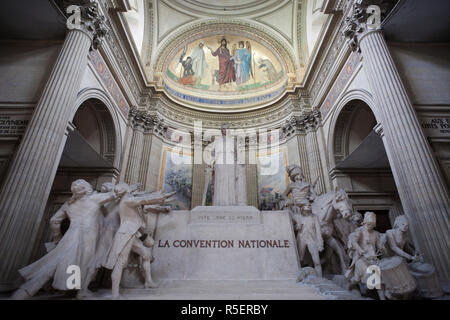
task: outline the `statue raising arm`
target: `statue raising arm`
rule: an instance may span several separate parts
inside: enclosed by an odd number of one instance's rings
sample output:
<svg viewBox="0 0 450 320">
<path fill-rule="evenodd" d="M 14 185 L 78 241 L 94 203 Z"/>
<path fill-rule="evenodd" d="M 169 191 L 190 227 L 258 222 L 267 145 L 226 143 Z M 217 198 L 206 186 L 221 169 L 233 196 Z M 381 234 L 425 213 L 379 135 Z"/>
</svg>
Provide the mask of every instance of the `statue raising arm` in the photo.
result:
<svg viewBox="0 0 450 320">
<path fill-rule="evenodd" d="M 61 233 L 61 224 L 68 216 L 66 212 L 66 211 L 68 204 L 67 201 L 52 217 L 50 220 L 50 228 L 52 235 L 52 239 L 55 244 L 60 240 L 62 236 Z"/>
<path fill-rule="evenodd" d="M 131 206 L 135 206 L 154 205 L 163 204 L 167 201 L 166 200 L 176 194 L 176 192 L 168 193 L 155 192 L 150 194 L 139 196 L 133 197 L 127 200 L 127 204 Z"/>
</svg>

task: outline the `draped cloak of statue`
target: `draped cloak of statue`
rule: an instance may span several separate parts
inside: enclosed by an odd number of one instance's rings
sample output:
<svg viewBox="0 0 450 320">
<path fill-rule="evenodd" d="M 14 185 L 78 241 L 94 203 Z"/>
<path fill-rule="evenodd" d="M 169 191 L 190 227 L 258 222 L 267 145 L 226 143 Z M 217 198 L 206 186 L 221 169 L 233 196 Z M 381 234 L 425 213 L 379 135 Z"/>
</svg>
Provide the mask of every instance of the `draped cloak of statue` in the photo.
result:
<svg viewBox="0 0 450 320">
<path fill-rule="evenodd" d="M 213 206 L 247 206 L 246 173 L 245 164 L 239 164 L 237 160 L 237 150 L 234 137 L 228 137 L 223 126 L 222 128 L 222 137 L 216 137 L 214 142 L 215 152 L 214 181 Z"/>
</svg>

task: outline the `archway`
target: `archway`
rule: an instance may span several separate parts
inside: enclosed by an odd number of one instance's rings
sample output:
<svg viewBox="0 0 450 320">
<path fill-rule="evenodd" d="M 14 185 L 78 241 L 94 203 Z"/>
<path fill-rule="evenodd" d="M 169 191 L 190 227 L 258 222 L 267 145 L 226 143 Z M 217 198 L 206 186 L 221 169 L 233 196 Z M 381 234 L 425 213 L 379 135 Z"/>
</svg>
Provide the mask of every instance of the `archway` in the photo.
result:
<svg viewBox="0 0 450 320">
<path fill-rule="evenodd" d="M 329 145 L 332 166 L 331 177 L 334 185 L 347 191 L 354 204 L 354 209 L 363 214 L 367 211 L 374 211 L 377 215 L 377 231 L 384 232 L 392 227 L 394 218 L 403 213 L 396 186 L 381 136 L 377 131 L 378 122 L 372 108 L 364 101 L 360 99 L 349 99 L 336 111 L 334 124 Z"/>
<path fill-rule="evenodd" d="M 120 145 L 117 138 L 119 130 L 107 105 L 101 100 L 97 98 L 89 98 L 78 105 L 66 133 L 67 139 L 61 157 L 43 218 L 40 227 L 35 247 L 33 251 L 33 261 L 46 253 L 45 243 L 51 241 L 51 234 L 49 228 L 49 221 L 51 217 L 64 203 L 71 195 L 71 184 L 74 180 L 83 179 L 89 182 L 95 190 L 100 190 L 103 183 L 116 181 L 120 172 L 117 164 L 120 160 Z M 62 225 L 63 233 L 68 226 L 68 221 Z"/>
</svg>

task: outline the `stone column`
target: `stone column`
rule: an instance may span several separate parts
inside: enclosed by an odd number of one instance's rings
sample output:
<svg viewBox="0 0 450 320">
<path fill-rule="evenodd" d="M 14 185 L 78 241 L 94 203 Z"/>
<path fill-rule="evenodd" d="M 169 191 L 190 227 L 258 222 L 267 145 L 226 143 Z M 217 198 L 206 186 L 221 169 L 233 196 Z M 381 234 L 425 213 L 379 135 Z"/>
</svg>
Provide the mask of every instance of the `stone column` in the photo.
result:
<svg viewBox="0 0 450 320">
<path fill-rule="evenodd" d="M 322 164 L 316 132 L 318 123 L 316 118 L 310 114 L 307 114 L 303 119 L 304 124 L 306 132 L 306 147 L 309 163 L 311 181 L 309 182 L 313 183 L 317 181 L 316 188 L 318 195 L 326 192 L 324 177 L 322 168 Z"/>
<path fill-rule="evenodd" d="M 310 173 L 308 161 L 308 154 L 306 146 L 306 136 L 305 132 L 298 132 L 297 135 L 297 139 L 298 143 L 299 151 L 300 164 L 303 170 L 304 175 L 306 180 L 309 181 L 312 179 Z"/>
<path fill-rule="evenodd" d="M 450 282 L 450 198 L 442 174 L 439 170 L 431 149 L 421 128 L 416 114 L 390 53 L 382 32 L 379 28 L 369 29 L 365 23 L 367 19 L 366 8 L 357 4 L 347 22 L 346 29 L 344 35 L 350 39 L 350 44 L 353 49 L 362 51 L 363 63 L 375 100 L 384 134 L 383 139 L 399 194 L 404 210 L 410 221 L 412 232 L 420 250 L 428 261 L 434 264 L 441 280 Z"/>
<path fill-rule="evenodd" d="M 202 206 L 204 188 L 205 184 L 205 175 L 206 165 L 204 164 L 194 164 L 193 166 L 192 181 L 192 197 L 191 202 L 192 200 L 191 207 L 192 209 L 198 206 Z"/>
<path fill-rule="evenodd" d="M 314 117 L 316 118 L 318 123 L 316 133 L 317 138 L 318 142 L 319 152 L 321 164 L 323 175 L 325 191 L 323 192 L 328 192 L 332 191 L 331 181 L 329 171 L 328 152 L 327 154 L 326 140 L 324 136 L 323 125 L 321 119 L 321 115 L 320 111 L 316 109 L 313 112 Z"/>
<path fill-rule="evenodd" d="M 64 134 L 71 116 L 77 92 L 87 65 L 89 49 L 98 46 L 101 38 L 107 33 L 103 25 L 103 17 L 99 14 L 97 4 L 80 1 L 82 7 L 81 14 L 81 25 L 69 30 L 58 57 L 44 89 L 35 109 L 26 132 L 19 146 L 6 177 L 0 196 L 0 282 L 6 286 L 19 277 L 17 270 L 29 263 L 30 255 L 40 224 L 64 146 L 66 138 Z"/>
<path fill-rule="evenodd" d="M 155 124 L 155 118 L 152 114 L 147 113 L 144 118 L 144 126 L 143 124 L 144 131 L 143 144 L 141 161 L 139 173 L 139 177 L 138 182 L 142 184 L 141 189 L 144 190 L 147 184 L 147 174 L 150 167 L 150 157 L 152 144 L 154 124 Z"/>
<path fill-rule="evenodd" d="M 246 164 L 246 170 L 247 198 L 248 206 L 253 206 L 257 208 L 259 207 L 258 199 L 258 195 L 259 189 L 258 191 L 257 170 L 257 165 L 255 164 Z"/>
<path fill-rule="evenodd" d="M 126 168 L 127 168 L 128 161 L 131 145 L 133 133 L 133 129 L 130 121 L 128 121 L 128 125 L 127 125 L 125 137 L 124 142 L 124 148 L 121 161 L 119 181 L 125 181 Z M 130 112 L 131 113 L 133 109 L 131 109 Z M 130 118 L 130 113 L 129 116 Z"/>
<path fill-rule="evenodd" d="M 131 143 L 128 158 L 125 175 L 124 179 L 126 183 L 130 184 L 134 184 L 139 182 L 139 176 L 142 156 L 142 152 L 144 140 L 144 129 L 145 111 L 140 111 L 134 108 L 133 111 L 130 111 L 129 121 L 133 130 L 131 139 Z"/>
</svg>

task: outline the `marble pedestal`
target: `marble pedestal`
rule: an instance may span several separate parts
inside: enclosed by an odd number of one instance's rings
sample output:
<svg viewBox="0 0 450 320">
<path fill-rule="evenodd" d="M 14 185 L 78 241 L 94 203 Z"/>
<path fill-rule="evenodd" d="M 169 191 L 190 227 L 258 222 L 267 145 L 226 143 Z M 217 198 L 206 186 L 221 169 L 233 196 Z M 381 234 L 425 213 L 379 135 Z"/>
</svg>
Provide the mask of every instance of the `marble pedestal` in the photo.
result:
<svg viewBox="0 0 450 320">
<path fill-rule="evenodd" d="M 288 211 L 280 211 L 260 212 L 256 208 L 247 206 L 241 207 L 197 207 L 191 211 L 173 211 L 166 215 L 159 215 L 156 228 L 154 254 L 155 260 L 152 264 L 152 274 L 155 281 L 164 280 L 291 280 L 295 282 L 298 269 L 297 251 L 294 234 L 290 217 Z"/>
</svg>

